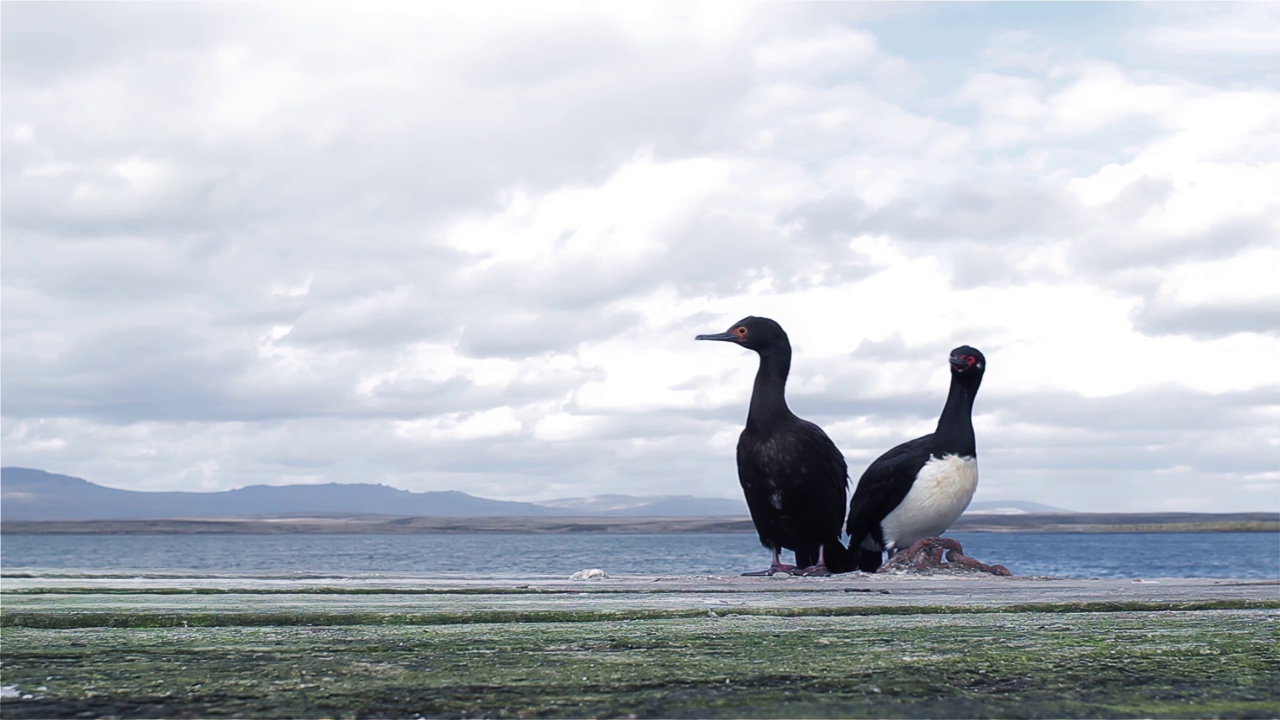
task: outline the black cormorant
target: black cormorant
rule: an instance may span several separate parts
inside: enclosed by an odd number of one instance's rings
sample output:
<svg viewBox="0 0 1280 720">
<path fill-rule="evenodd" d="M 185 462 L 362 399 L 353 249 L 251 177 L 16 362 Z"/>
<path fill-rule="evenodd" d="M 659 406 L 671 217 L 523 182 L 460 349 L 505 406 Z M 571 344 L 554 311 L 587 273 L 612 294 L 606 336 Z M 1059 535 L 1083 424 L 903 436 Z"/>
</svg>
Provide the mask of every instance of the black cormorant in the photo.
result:
<svg viewBox="0 0 1280 720">
<path fill-rule="evenodd" d="M 793 550 L 802 575 L 823 575 L 852 569 L 852 561 L 839 541 L 848 489 L 847 465 L 841 453 L 821 428 L 792 414 L 783 396 L 792 354 L 788 338 L 780 324 L 768 318 L 746 317 L 724 333 L 700 335 L 695 339 L 733 342 L 758 353 L 760 360 L 746 422 L 737 446 L 737 467 L 740 481 L 760 542 L 774 554 L 769 570 L 745 573 L 754 576 L 796 571 L 796 567 L 784 564 L 779 557 L 782 548 Z"/>
</svg>

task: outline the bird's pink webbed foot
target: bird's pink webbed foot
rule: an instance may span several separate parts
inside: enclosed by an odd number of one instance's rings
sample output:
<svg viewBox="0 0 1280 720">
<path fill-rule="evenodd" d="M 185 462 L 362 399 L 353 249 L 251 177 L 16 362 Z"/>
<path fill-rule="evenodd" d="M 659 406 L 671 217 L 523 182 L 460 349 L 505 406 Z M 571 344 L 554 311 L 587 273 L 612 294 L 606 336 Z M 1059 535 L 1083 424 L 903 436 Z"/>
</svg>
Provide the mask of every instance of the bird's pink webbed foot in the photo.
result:
<svg viewBox="0 0 1280 720">
<path fill-rule="evenodd" d="M 806 577 L 827 577 L 833 575 L 825 564 L 824 551 L 820 545 L 817 562 L 813 565 L 800 570 L 799 574 Z"/>
<path fill-rule="evenodd" d="M 749 577 L 759 577 L 770 576 L 781 573 L 794 574 L 797 570 L 796 566 L 786 564 L 781 561 L 779 549 L 774 548 L 773 553 L 772 562 L 770 566 L 767 570 L 743 573 L 742 576 Z"/>
</svg>

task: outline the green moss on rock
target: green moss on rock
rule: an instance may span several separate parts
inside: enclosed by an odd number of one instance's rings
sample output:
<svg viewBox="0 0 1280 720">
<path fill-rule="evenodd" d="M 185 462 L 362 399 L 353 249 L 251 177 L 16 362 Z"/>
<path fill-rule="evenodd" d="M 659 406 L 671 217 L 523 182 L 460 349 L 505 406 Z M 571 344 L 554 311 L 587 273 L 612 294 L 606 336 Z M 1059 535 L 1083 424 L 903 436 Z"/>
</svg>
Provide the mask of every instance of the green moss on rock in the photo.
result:
<svg viewBox="0 0 1280 720">
<path fill-rule="evenodd" d="M 383 613 L 376 622 L 300 624 L 48 628 L 9 623 L 3 630 L 3 682 L 36 697 L 4 701 L 3 717 L 67 717 L 84 713 L 125 717 L 410 717 L 415 716 L 531 717 L 636 716 L 649 717 L 1136 717 L 1274 716 L 1280 713 L 1274 688 L 1280 687 L 1279 614 L 1270 609 L 1208 609 L 1192 612 L 1125 610 L 1106 612 L 825 613 L 651 614 L 554 618 L 410 624 Z"/>
</svg>

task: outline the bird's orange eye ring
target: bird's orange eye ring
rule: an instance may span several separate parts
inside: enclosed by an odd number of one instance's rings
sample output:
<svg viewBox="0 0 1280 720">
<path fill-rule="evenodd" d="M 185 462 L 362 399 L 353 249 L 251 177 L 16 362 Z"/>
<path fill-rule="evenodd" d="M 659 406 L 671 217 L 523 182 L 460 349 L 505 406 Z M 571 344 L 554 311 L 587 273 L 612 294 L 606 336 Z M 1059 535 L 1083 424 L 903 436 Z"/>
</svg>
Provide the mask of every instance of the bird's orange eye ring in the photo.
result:
<svg viewBox="0 0 1280 720">
<path fill-rule="evenodd" d="M 745 337 L 747 333 L 747 329 L 743 326 L 739 326 L 732 331 L 740 337 Z"/>
<path fill-rule="evenodd" d="M 967 366 L 973 366 L 977 361 L 974 356 L 964 356 L 964 360 Z"/>
</svg>

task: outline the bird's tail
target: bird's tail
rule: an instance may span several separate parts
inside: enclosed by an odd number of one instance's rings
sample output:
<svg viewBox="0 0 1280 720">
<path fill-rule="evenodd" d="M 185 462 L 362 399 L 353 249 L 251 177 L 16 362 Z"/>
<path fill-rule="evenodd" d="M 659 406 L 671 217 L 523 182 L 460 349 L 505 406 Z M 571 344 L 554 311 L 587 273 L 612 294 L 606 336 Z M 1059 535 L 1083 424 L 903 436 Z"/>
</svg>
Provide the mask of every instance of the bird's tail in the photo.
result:
<svg viewBox="0 0 1280 720">
<path fill-rule="evenodd" d="M 859 569 L 858 558 L 856 550 L 850 550 L 837 540 L 834 540 L 823 544 L 823 552 L 825 563 L 829 571 L 833 573 L 846 573 Z"/>
<path fill-rule="evenodd" d="M 856 545 L 850 550 L 850 554 L 856 556 L 854 560 L 857 569 L 867 573 L 873 573 L 877 571 L 882 564 L 882 552 L 878 550 L 868 550 L 860 545 Z"/>
</svg>

